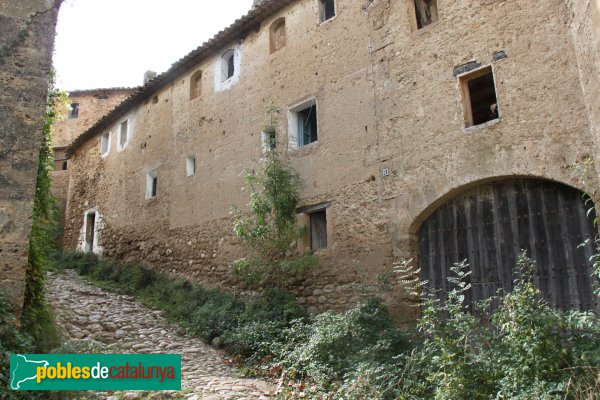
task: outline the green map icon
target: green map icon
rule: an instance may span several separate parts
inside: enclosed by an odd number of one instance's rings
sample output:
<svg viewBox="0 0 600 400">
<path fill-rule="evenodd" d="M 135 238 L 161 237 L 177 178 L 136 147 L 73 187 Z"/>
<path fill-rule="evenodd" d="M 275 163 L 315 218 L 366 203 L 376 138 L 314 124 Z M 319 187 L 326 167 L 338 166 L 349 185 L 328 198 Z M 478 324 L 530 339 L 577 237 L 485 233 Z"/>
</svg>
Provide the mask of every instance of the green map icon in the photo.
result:
<svg viewBox="0 0 600 400">
<path fill-rule="evenodd" d="M 18 355 L 11 355 L 10 359 L 11 365 L 10 388 L 13 390 L 19 390 L 22 384 L 28 381 L 37 379 L 37 367 L 47 367 L 50 363 L 46 360 L 36 360 L 32 359 L 32 356 Z"/>
</svg>

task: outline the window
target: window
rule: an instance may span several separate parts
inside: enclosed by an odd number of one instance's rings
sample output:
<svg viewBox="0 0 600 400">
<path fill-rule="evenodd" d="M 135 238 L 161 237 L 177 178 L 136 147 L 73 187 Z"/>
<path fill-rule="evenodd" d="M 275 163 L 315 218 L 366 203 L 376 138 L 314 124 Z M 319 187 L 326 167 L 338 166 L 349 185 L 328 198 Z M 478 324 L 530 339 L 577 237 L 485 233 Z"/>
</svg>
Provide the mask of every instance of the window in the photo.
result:
<svg viewBox="0 0 600 400">
<path fill-rule="evenodd" d="M 284 17 L 278 19 L 271 25 L 270 30 L 270 53 L 273 53 L 282 48 L 286 45 L 286 33 L 285 18 Z"/>
<path fill-rule="evenodd" d="M 200 96 L 201 92 L 202 75 L 202 71 L 196 71 L 192 76 L 190 80 L 190 100 L 192 100 Z"/>
<path fill-rule="evenodd" d="M 411 2 L 414 9 L 414 15 L 416 27 L 415 31 L 416 30 L 421 29 L 439 20 L 439 17 L 437 5 L 437 0 L 408 0 Z"/>
<path fill-rule="evenodd" d="M 468 127 L 482 124 L 499 118 L 499 111 L 492 67 L 490 66 L 471 72 L 459 77 L 463 99 L 465 126 Z"/>
<path fill-rule="evenodd" d="M 94 245 L 96 225 L 96 212 L 90 212 L 86 214 L 85 229 L 85 246 L 84 251 L 87 252 L 93 251 Z"/>
<path fill-rule="evenodd" d="M 332 18 L 336 15 L 335 10 L 335 1 L 333 0 L 319 0 L 320 4 L 320 22 L 324 22 Z"/>
<path fill-rule="evenodd" d="M 101 155 L 104 156 L 108 155 L 110 148 L 110 132 L 108 132 L 101 135 L 100 141 L 101 151 Z"/>
<path fill-rule="evenodd" d="M 263 153 L 276 149 L 276 136 L 275 132 L 262 132 L 261 134 L 261 138 Z"/>
<path fill-rule="evenodd" d="M 196 160 L 194 156 L 191 156 L 186 158 L 186 177 L 189 177 L 195 175 L 196 165 Z"/>
<path fill-rule="evenodd" d="M 60 171 L 60 170 L 64 171 L 68 169 L 68 161 L 66 153 L 66 148 L 54 148 L 54 157 L 55 163 L 54 170 L 56 171 Z"/>
<path fill-rule="evenodd" d="M 309 213 L 310 235 L 310 247 L 312 251 L 323 249 L 327 247 L 327 213 L 325 208 L 321 210 L 316 211 Z"/>
<path fill-rule="evenodd" d="M 148 171 L 146 182 L 146 199 L 152 199 L 156 197 L 157 195 L 158 183 L 157 174 L 157 170 L 155 169 L 149 172 Z"/>
<path fill-rule="evenodd" d="M 311 143 L 316 142 L 318 138 L 317 107 L 315 98 L 291 109 L 290 110 L 288 122 L 289 124 L 289 129 L 290 143 L 293 148 L 299 148 L 307 145 Z"/>
<path fill-rule="evenodd" d="M 73 119 L 78 118 L 79 114 L 79 104 L 77 103 L 71 103 L 70 106 L 68 113 L 68 117 L 69 119 Z"/>
<path fill-rule="evenodd" d="M 125 120 L 119 124 L 119 147 L 120 149 L 124 148 L 128 141 L 129 137 L 129 130 L 128 132 L 129 127 L 128 120 Z"/>
<path fill-rule="evenodd" d="M 221 58 L 221 82 L 224 82 L 229 79 L 233 77 L 235 73 L 235 53 L 233 50 L 229 50 L 223 54 Z"/>
</svg>

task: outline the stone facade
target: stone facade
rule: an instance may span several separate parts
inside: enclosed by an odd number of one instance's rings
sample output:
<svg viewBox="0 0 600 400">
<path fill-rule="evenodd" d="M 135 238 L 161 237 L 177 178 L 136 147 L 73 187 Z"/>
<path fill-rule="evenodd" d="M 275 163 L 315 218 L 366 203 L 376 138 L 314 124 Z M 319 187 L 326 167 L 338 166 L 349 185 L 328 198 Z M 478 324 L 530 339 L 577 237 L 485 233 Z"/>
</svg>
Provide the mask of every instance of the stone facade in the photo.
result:
<svg viewBox="0 0 600 400">
<path fill-rule="evenodd" d="M 65 111 L 64 117 L 57 122 L 53 128 L 52 136 L 55 160 L 55 169 L 51 172 L 52 186 L 52 192 L 56 197 L 61 220 L 61 225 L 64 226 L 66 210 L 68 187 L 70 176 L 68 165 L 69 161 L 65 149 L 83 132 L 89 129 L 103 116 L 107 114 L 135 91 L 131 88 L 109 88 L 107 89 L 98 89 L 73 91 L 69 93 L 69 103 L 76 105 Z"/>
<path fill-rule="evenodd" d="M 22 309 L 31 225 L 31 219 L 37 172 L 39 146 L 46 104 L 57 15 L 61 0 L 2 0 L 0 4 L 0 199 L 0 289 L 5 292 L 19 315 Z"/>
<path fill-rule="evenodd" d="M 236 286 L 228 265 L 244 252 L 232 231 L 231 206 L 244 207 L 248 195 L 241 191 L 244 167 L 261 155 L 265 104 L 271 101 L 282 109 L 276 132 L 278 148 L 284 150 L 306 183 L 302 191 L 302 206 L 326 205 L 327 247 L 316 252 L 321 262 L 317 271 L 295 290 L 312 311 L 345 308 L 373 290 L 374 282 L 400 258 L 418 258 L 416 235 L 420 224 L 442 203 L 455 194 L 479 183 L 509 177 L 536 177 L 561 182 L 584 190 L 571 166 L 596 155 L 597 112 L 596 80 L 582 83 L 590 74 L 598 76 L 597 26 L 589 18 L 597 18 L 597 0 L 587 8 L 564 0 L 542 0 L 533 7 L 525 0 L 503 1 L 437 0 L 439 20 L 420 27 L 424 22 L 415 20 L 415 0 L 335 1 L 335 17 L 320 22 L 328 12 L 319 0 L 262 1 L 246 17 L 158 77 L 135 101 L 129 101 L 79 138 L 69 150 L 74 154 L 64 241 L 69 248 L 85 248 L 86 224 L 90 215 L 96 216 L 94 237 L 104 255 L 146 263 L 158 269 L 214 285 Z M 491 110 L 496 116 L 488 122 L 468 127 L 463 71 L 478 67 L 492 71 L 497 102 Z M 299 104 L 316 104 L 318 137 L 313 143 L 298 147 L 297 129 Z M 398 285 L 385 296 L 394 314 L 402 321 L 413 320 L 417 312 L 409 295 Z M 239 51 L 236 81 L 224 89 L 219 85 L 228 48 Z M 270 26 L 285 23 L 285 46 L 273 52 Z M 101 134 L 114 137 L 108 154 L 101 155 Z M 116 143 L 125 120 L 128 134 L 123 147 Z M 187 158 L 195 159 L 195 175 L 186 174 Z M 155 175 L 158 181 L 156 197 L 147 190 Z M 592 45 L 580 36 L 584 28 L 595 38 Z"/>
</svg>

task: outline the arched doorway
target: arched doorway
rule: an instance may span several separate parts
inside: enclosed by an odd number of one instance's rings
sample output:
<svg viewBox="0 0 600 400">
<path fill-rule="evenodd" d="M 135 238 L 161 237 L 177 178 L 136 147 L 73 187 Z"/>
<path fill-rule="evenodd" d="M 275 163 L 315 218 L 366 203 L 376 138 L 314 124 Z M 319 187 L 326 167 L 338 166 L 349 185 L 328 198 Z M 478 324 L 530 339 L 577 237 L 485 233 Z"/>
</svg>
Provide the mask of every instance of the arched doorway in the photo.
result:
<svg viewBox="0 0 600 400">
<path fill-rule="evenodd" d="M 481 185 L 459 195 L 443 204 L 423 223 L 418 232 L 419 244 L 419 261 L 422 279 L 428 280 L 432 287 L 444 293 L 448 291 L 447 277 L 453 264 L 467 259 L 471 269 L 471 288 L 467 298 L 469 304 L 493 296 L 500 288 L 511 290 L 516 258 L 521 249 L 526 250 L 529 257 L 536 261 L 537 268 L 535 282 L 551 305 L 562 310 L 572 309 L 589 310 L 598 308 L 592 286 L 592 269 L 590 257 L 593 253 L 593 244 L 580 245 L 588 239 L 593 239 L 597 232 L 593 222 L 596 213 L 587 214 L 591 204 L 585 205 L 583 193 L 571 187 L 554 182 L 535 179 L 516 179 Z"/>
</svg>

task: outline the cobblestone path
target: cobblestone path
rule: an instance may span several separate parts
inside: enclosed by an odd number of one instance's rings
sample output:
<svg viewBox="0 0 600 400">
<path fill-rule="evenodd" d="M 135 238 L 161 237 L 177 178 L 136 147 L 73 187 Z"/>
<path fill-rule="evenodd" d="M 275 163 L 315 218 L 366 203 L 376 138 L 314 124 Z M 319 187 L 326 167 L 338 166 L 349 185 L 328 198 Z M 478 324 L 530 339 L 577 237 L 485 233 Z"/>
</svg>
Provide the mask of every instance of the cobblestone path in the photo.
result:
<svg viewBox="0 0 600 400">
<path fill-rule="evenodd" d="M 170 324 L 161 316 L 161 312 L 149 309 L 130 296 L 116 294 L 99 289 L 86 283 L 73 271 L 67 271 L 63 273 L 49 273 L 46 282 L 49 301 L 55 309 L 57 316 L 57 322 L 67 339 L 95 343 L 106 352 L 143 353 L 166 353 L 182 355 L 182 392 L 156 394 L 149 398 L 161 398 L 168 397 L 194 400 L 251 399 L 268 399 L 274 388 L 267 383 L 260 380 L 239 378 L 235 369 L 226 364 L 224 354 L 207 345 L 199 339 L 187 336 L 184 330 Z M 138 393 L 130 392 L 111 398 L 146 398 Z"/>
</svg>

